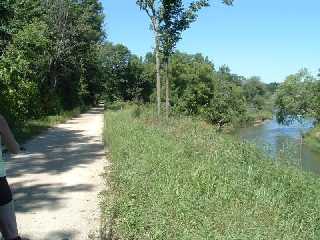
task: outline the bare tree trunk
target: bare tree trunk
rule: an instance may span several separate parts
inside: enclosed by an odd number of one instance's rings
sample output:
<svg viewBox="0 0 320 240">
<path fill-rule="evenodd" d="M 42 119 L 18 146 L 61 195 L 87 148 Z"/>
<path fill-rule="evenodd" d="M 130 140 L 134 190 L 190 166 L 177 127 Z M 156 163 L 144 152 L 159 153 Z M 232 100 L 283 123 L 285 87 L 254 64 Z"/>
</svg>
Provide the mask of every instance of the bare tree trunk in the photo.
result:
<svg viewBox="0 0 320 240">
<path fill-rule="evenodd" d="M 169 59 L 167 59 L 165 63 L 165 68 L 166 84 L 166 116 L 167 120 L 169 118 L 170 110 L 170 98 L 169 79 L 168 69 L 169 63 Z"/>
<path fill-rule="evenodd" d="M 159 118 L 161 111 L 161 85 L 160 66 L 160 61 L 159 44 L 160 46 L 159 37 L 159 26 L 158 21 L 155 17 L 153 20 L 153 21 L 155 36 L 155 45 L 156 63 L 156 82 L 157 100 L 157 113 Z"/>
</svg>

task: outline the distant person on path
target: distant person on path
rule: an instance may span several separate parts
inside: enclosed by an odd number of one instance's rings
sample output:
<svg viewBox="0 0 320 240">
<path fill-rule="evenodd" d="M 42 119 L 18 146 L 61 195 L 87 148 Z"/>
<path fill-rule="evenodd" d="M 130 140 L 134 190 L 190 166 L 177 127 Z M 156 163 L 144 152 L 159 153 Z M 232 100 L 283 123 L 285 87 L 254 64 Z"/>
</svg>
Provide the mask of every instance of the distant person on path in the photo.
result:
<svg viewBox="0 0 320 240">
<path fill-rule="evenodd" d="M 12 133 L 4 117 L 0 115 L 0 231 L 2 235 L 5 240 L 23 240 L 23 238 L 19 237 L 18 232 L 15 213 L 14 209 L 14 205 L 11 190 L 6 178 L 6 173 L 5 164 L 2 152 L 2 144 L 4 144 L 10 153 L 16 154 L 20 152 L 20 147 Z"/>
</svg>

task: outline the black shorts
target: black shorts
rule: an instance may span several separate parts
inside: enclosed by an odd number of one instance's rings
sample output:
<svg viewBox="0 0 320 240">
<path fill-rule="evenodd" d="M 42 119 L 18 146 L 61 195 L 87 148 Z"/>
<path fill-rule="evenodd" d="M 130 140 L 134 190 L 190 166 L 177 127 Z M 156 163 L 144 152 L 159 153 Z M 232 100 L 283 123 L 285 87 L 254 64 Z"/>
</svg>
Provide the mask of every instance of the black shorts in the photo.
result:
<svg viewBox="0 0 320 240">
<path fill-rule="evenodd" d="M 6 177 L 0 177 L 0 206 L 5 205 L 12 201 L 12 193 L 8 183 Z"/>
</svg>

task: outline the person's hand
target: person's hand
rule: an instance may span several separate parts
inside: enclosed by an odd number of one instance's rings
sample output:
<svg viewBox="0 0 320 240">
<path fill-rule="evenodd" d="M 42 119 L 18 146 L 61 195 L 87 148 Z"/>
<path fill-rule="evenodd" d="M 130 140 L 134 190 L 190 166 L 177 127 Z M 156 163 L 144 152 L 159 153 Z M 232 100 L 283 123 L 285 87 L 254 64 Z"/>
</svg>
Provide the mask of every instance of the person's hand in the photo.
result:
<svg viewBox="0 0 320 240">
<path fill-rule="evenodd" d="M 9 153 L 8 149 L 3 149 L 2 152 L 2 154 L 8 154 Z M 27 150 L 23 147 L 20 147 L 20 151 L 24 152 Z"/>
<path fill-rule="evenodd" d="M 7 122 L 4 118 L 4 117 L 0 115 L 0 127 L 1 139 L 4 144 L 9 151 L 10 153 L 17 154 L 19 153 L 19 145 L 16 141 L 14 136 Z"/>
</svg>

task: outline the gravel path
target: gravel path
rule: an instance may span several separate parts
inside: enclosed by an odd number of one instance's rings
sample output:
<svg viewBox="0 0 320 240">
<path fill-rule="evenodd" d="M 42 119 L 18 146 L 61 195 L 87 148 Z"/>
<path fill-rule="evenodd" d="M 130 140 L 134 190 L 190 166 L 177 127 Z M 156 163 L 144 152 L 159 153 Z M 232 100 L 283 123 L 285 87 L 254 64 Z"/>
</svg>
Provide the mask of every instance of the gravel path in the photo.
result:
<svg viewBox="0 0 320 240">
<path fill-rule="evenodd" d="M 103 189 L 103 180 L 100 175 L 106 164 L 104 147 L 102 139 L 103 123 L 103 108 L 94 108 L 89 112 L 71 120 L 64 124 L 60 124 L 25 144 L 27 152 L 14 157 L 8 165 L 8 179 L 13 188 L 16 204 L 17 220 L 21 234 L 33 240 L 86 240 L 90 234 L 98 231 L 100 224 L 100 218 L 98 193 Z"/>
</svg>

